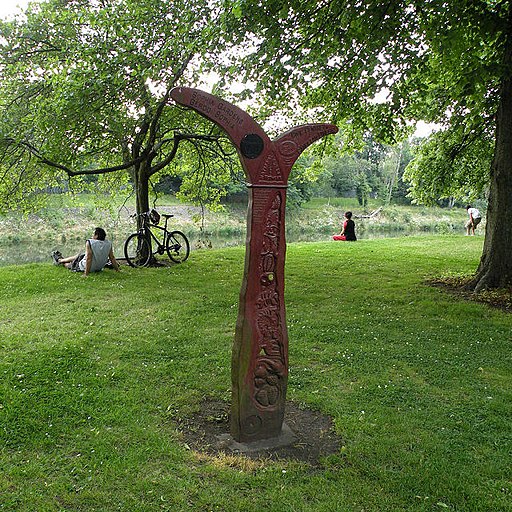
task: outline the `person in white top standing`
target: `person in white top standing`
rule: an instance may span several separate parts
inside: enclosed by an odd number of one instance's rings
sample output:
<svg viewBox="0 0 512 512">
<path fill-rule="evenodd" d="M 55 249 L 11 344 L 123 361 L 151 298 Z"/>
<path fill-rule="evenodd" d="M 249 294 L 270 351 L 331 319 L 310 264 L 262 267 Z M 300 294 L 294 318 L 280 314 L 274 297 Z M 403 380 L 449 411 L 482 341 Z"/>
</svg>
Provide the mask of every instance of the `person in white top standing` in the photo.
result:
<svg viewBox="0 0 512 512">
<path fill-rule="evenodd" d="M 59 251 L 53 251 L 52 256 L 55 265 L 62 265 L 71 270 L 77 272 L 83 272 L 83 276 L 87 277 L 90 272 L 94 272 L 101 271 L 109 262 L 116 271 L 120 270 L 119 265 L 113 253 L 112 244 L 109 240 L 106 240 L 106 232 L 101 228 L 96 228 L 92 238 L 86 241 L 85 253 L 79 253 L 73 256 L 64 258 Z"/>
<path fill-rule="evenodd" d="M 470 205 L 465 206 L 469 216 L 469 219 L 465 225 L 466 230 L 468 237 L 471 233 L 471 235 L 475 236 L 475 229 L 481 220 L 481 215 L 478 209 L 474 208 Z"/>
</svg>

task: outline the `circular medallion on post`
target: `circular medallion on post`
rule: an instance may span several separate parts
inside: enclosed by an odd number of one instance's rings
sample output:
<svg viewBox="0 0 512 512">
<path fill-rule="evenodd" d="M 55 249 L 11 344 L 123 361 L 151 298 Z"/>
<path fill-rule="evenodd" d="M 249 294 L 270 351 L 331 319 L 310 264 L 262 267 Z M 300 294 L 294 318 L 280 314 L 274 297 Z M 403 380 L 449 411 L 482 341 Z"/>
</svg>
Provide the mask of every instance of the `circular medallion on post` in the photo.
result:
<svg viewBox="0 0 512 512">
<path fill-rule="evenodd" d="M 254 159 L 260 156 L 263 151 L 264 147 L 264 143 L 262 138 L 256 134 L 247 134 L 242 138 L 240 145 L 240 150 L 243 156 L 249 159 Z"/>
<path fill-rule="evenodd" d="M 300 153 L 300 151 L 297 145 L 294 141 L 286 140 L 279 143 L 278 148 L 279 152 L 283 157 L 285 162 L 292 165 L 296 158 Z"/>
</svg>

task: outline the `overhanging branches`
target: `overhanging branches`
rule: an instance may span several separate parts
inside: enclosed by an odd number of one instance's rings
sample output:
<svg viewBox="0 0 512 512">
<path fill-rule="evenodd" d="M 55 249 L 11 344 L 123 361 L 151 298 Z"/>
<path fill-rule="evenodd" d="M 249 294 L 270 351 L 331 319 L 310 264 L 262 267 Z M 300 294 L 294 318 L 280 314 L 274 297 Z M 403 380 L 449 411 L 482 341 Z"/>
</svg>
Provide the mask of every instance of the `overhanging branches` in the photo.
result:
<svg viewBox="0 0 512 512">
<path fill-rule="evenodd" d="M 173 137 L 161 141 L 153 147 L 145 148 L 138 157 L 130 159 L 118 165 L 88 169 L 74 169 L 68 166 L 53 160 L 44 155 L 40 150 L 31 143 L 27 141 L 18 141 L 10 137 L 5 137 L 0 140 L 0 159 L 3 159 L 7 155 L 19 151 L 36 158 L 38 162 L 48 166 L 62 171 L 70 177 L 82 175 L 97 175 L 106 174 L 129 169 L 140 164 L 145 161 L 151 163 L 168 143 L 172 143 L 172 149 L 157 163 L 150 166 L 150 175 L 157 173 L 171 163 L 176 155 L 179 145 L 181 141 L 192 141 L 197 150 L 200 141 L 215 143 L 219 153 L 229 157 L 229 155 L 220 144 L 221 136 L 217 135 L 190 134 L 182 133 L 175 133 Z"/>
</svg>

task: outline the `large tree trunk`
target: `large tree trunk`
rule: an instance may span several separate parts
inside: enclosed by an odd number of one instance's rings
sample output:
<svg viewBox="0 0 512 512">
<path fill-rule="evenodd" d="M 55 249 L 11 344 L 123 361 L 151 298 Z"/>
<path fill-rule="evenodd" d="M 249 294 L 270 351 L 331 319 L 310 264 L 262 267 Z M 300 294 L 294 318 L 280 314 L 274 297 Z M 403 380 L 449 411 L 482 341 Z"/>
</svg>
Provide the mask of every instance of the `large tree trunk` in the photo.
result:
<svg viewBox="0 0 512 512">
<path fill-rule="evenodd" d="M 484 289 L 512 286 L 512 81 L 511 77 L 512 63 L 512 24 L 509 24 L 509 29 L 504 58 L 505 72 L 500 94 L 500 102 L 496 118 L 496 137 L 494 157 L 491 170 L 491 183 L 484 245 L 483 252 L 476 275 L 469 285 L 471 289 L 478 292 Z"/>
<path fill-rule="evenodd" d="M 134 171 L 133 176 L 133 184 L 135 192 L 136 198 L 136 210 L 137 214 L 149 211 L 149 175 L 146 171 L 146 163 L 142 162 L 141 164 L 137 165 Z"/>
<path fill-rule="evenodd" d="M 142 228 L 145 223 L 141 214 L 150 211 L 149 200 L 149 174 L 147 171 L 148 164 L 144 161 L 134 167 L 132 174 L 133 186 L 135 191 L 136 201 L 137 225 L 138 230 Z M 151 237 L 149 237 L 149 243 L 151 248 L 152 242 Z M 150 266 L 155 262 L 154 258 L 151 259 Z M 146 258 L 146 254 L 141 254 L 142 258 Z M 139 250 L 144 251 L 140 247 Z"/>
</svg>

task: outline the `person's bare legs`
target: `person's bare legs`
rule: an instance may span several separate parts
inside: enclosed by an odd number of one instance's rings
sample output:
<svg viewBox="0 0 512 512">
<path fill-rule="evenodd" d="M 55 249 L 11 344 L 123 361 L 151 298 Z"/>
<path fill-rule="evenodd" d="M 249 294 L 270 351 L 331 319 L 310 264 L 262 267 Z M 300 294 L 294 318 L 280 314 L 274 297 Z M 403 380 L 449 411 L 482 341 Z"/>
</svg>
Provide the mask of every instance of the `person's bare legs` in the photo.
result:
<svg viewBox="0 0 512 512">
<path fill-rule="evenodd" d="M 68 268 L 71 268 L 71 265 L 74 260 L 80 255 L 78 254 L 76 254 L 76 255 L 64 258 L 58 258 L 58 260 L 57 260 L 59 264 L 62 264 Z"/>
</svg>

